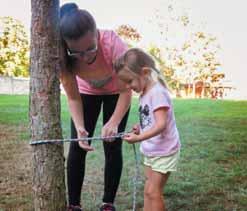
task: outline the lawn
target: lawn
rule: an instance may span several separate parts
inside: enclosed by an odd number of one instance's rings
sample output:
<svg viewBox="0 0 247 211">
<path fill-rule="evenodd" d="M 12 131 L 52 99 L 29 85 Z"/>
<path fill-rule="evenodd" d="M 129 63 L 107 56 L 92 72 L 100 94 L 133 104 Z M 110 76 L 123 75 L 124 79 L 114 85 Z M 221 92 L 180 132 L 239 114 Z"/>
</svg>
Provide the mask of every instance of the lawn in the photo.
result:
<svg viewBox="0 0 247 211">
<path fill-rule="evenodd" d="M 227 210 L 247 210 L 247 167 L 246 163 L 247 157 L 247 101 L 199 100 L 188 100 L 176 99 L 174 103 L 176 119 L 182 142 L 181 157 L 178 172 L 171 175 L 164 193 L 167 203 L 168 210 L 195 211 L 208 210 L 212 211 Z M 20 96 L 0 95 L 0 148 L 1 152 L 0 161 L 0 210 L 32 210 L 30 162 L 30 146 L 28 146 L 28 96 Z M 101 201 L 103 185 L 103 157 L 101 142 L 94 143 L 96 151 L 87 155 L 87 166 L 84 189 L 82 196 L 84 203 L 85 210 L 95 210 Z M 135 160 L 131 144 L 123 143 L 124 167 L 120 186 L 116 200 L 118 211 L 124 211 L 131 210 L 132 204 L 133 178 L 135 170 Z M 64 137 L 69 137 L 69 116 L 65 97 L 61 96 L 62 108 L 62 125 Z M 138 121 L 137 108 L 137 99 L 133 99 L 128 128 Z M 143 176 L 142 174 L 138 188 L 137 206 L 141 211 L 142 203 Z M 99 134 L 102 124 L 98 124 L 96 134 Z M 65 144 L 65 156 L 66 158 L 68 145 Z"/>
</svg>

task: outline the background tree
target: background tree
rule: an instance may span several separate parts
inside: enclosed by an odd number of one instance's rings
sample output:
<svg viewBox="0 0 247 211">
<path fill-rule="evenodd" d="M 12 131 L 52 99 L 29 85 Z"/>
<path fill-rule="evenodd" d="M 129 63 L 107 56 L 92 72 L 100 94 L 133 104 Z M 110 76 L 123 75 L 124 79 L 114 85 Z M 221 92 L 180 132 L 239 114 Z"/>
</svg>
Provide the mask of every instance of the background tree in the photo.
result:
<svg viewBox="0 0 247 211">
<path fill-rule="evenodd" d="M 9 76 L 18 76 L 27 77 L 29 74 L 29 44 L 27 34 L 23 25 L 20 21 L 17 20 L 10 17 L 0 17 L 0 75 Z"/>
<path fill-rule="evenodd" d="M 150 47 L 149 45 L 148 51 L 153 57 L 156 61 L 158 65 L 158 67 L 161 72 L 164 76 L 166 80 L 167 85 L 172 89 L 175 90 L 179 87 L 179 80 L 176 78 L 175 71 L 172 67 L 167 65 L 166 61 L 163 56 L 160 48 L 155 45 L 151 45 Z"/>
<path fill-rule="evenodd" d="M 136 29 L 129 25 L 119 25 L 121 26 L 117 27 L 116 31 L 119 36 L 123 38 L 123 40 L 125 40 L 126 44 L 127 42 L 130 47 L 134 46 L 133 45 L 141 40 L 141 36 L 139 32 Z"/>
<path fill-rule="evenodd" d="M 204 88 L 206 84 L 212 86 L 213 78 L 219 74 L 219 70 L 220 64 L 219 58 L 217 56 L 218 51 L 220 48 L 217 42 L 217 39 L 211 35 L 204 32 L 195 32 L 197 33 L 192 33 L 190 38 L 184 43 L 183 43 L 181 47 L 177 49 L 173 49 L 173 51 L 170 55 L 172 65 L 176 70 L 176 74 L 182 84 L 187 84 L 192 91 L 191 92 L 192 96 L 195 97 L 195 84 L 198 82 L 202 82 L 203 87 L 202 90 L 204 96 Z M 222 77 L 218 79 L 225 78 Z"/>
<path fill-rule="evenodd" d="M 217 75 L 220 68 L 220 60 L 218 55 L 220 48 L 216 37 L 208 33 L 204 32 L 203 25 L 202 27 L 194 26 L 191 22 L 189 16 L 182 7 L 181 12 L 177 6 L 175 10 L 174 1 L 173 4 L 168 4 L 166 12 L 162 11 L 156 10 L 154 16 L 150 18 L 150 22 L 153 26 L 153 30 L 158 32 L 157 45 L 152 45 L 148 47 L 149 52 L 154 56 L 166 78 L 170 86 L 178 92 L 184 84 L 191 86 L 191 92 L 194 96 L 195 84 L 198 80 L 204 83 L 212 84 L 212 79 Z M 225 75 L 221 73 L 221 77 L 218 77 L 219 80 L 223 79 Z"/>
<path fill-rule="evenodd" d="M 60 41 L 59 24 L 59 0 L 31 0 L 32 11 L 31 32 L 31 60 L 30 83 L 30 116 L 31 136 L 32 140 L 38 140 L 61 139 L 62 135 L 60 120 L 60 94 L 58 72 L 60 68 L 59 63 L 59 45 Z M 65 190 L 64 161 L 63 144 L 45 144 L 43 145 L 35 145 L 32 147 L 33 173 L 34 208 L 40 211 L 64 211 L 66 203 Z"/>
</svg>

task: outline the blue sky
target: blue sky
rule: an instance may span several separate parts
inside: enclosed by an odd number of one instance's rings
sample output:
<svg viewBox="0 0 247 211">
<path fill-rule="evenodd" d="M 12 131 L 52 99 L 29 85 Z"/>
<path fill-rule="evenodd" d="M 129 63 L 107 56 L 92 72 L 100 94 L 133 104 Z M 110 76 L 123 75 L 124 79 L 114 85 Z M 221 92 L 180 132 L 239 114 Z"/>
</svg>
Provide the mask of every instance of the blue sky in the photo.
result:
<svg viewBox="0 0 247 211">
<path fill-rule="evenodd" d="M 99 28 L 116 28 L 118 25 L 127 23 L 137 28 L 140 33 L 144 36 L 147 42 L 153 39 L 153 42 L 157 41 L 157 34 L 153 25 L 148 22 L 158 8 L 165 16 L 169 3 L 173 5 L 177 12 L 181 14 L 185 12 L 189 15 L 191 22 L 193 22 L 198 29 L 203 26 L 203 30 L 216 36 L 221 46 L 220 56 L 222 59 L 222 67 L 227 76 L 227 79 L 232 81 L 234 85 L 237 89 L 235 93 L 236 97 L 247 99 L 247 88 L 246 81 L 247 61 L 246 57 L 247 53 L 247 29 L 246 25 L 247 15 L 246 11 L 247 5 L 247 1 L 243 0 L 228 1 L 222 0 L 185 0 L 181 1 L 171 0 L 127 0 L 123 1 L 111 0 L 74 0 L 69 1 L 65 0 L 60 0 L 61 4 L 72 1 L 77 3 L 82 8 L 89 10 L 95 18 Z M 31 0 L 9 0 L 7 1 L 1 1 L 0 10 L 0 16 L 12 16 L 22 21 L 29 31 L 31 12 L 30 4 Z"/>
</svg>

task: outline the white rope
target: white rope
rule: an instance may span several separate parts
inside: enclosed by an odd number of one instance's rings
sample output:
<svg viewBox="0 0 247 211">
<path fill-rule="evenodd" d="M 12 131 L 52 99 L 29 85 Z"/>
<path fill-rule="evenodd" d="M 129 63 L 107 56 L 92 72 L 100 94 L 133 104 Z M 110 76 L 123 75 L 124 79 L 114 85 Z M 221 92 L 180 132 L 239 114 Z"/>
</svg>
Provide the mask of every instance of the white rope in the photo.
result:
<svg viewBox="0 0 247 211">
<path fill-rule="evenodd" d="M 54 139 L 44 140 L 40 140 L 30 141 L 30 145 L 46 144 L 55 143 L 71 142 L 88 141 L 101 140 L 106 141 L 104 140 L 111 139 L 122 138 L 126 133 L 122 132 L 124 133 L 119 133 L 113 136 L 107 136 L 103 137 L 101 136 L 89 137 L 73 139 Z"/>
<path fill-rule="evenodd" d="M 88 141 L 100 140 L 104 141 L 108 139 L 112 139 L 121 138 L 128 133 L 121 132 L 123 133 L 119 133 L 113 136 L 109 136 L 101 137 L 103 136 L 93 137 L 88 137 L 76 139 L 58 139 L 40 140 L 30 141 L 30 145 L 48 144 L 57 143 L 71 142 Z M 137 153 L 135 146 L 135 144 L 133 144 L 133 148 L 135 160 L 135 175 L 133 179 L 133 184 L 134 182 L 133 189 L 133 200 L 132 211 L 136 211 L 137 193 L 137 188 L 140 175 L 139 161 Z"/>
</svg>

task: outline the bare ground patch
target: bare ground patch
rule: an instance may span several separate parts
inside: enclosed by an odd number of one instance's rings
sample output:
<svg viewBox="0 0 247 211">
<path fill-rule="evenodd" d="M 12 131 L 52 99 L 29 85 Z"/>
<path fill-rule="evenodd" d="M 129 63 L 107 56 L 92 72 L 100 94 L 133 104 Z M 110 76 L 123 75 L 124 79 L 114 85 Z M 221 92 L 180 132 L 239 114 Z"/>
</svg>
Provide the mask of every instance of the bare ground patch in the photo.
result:
<svg viewBox="0 0 247 211">
<path fill-rule="evenodd" d="M 22 210 L 31 210 L 31 169 L 30 150 L 28 142 L 20 139 L 23 133 L 26 133 L 26 128 L 22 126 L 12 126 L 0 125 L 0 148 L 1 152 L 0 161 L 0 210 L 2 209 L 7 211 Z"/>
<path fill-rule="evenodd" d="M 0 211 L 29 211 L 33 210 L 32 189 L 31 160 L 31 148 L 27 140 L 20 139 L 24 134 L 27 134 L 27 128 L 23 126 L 12 126 L 0 125 L 0 149 L 1 153 L 0 160 Z M 100 206 L 103 194 L 104 184 L 104 159 L 102 147 L 101 146 L 93 156 L 97 156 L 97 162 L 89 155 L 87 158 L 87 168 L 82 193 L 82 202 L 86 211 L 95 211 Z M 129 177 L 129 186 L 123 185 L 127 183 L 121 183 L 116 198 L 116 204 L 119 211 L 125 211 L 132 210 L 132 193 L 133 189 L 131 181 L 134 172 L 131 172 Z M 137 210 L 141 210 L 142 204 L 137 204 Z M 142 197 L 142 191 L 139 190 L 138 197 Z M 65 145 L 65 153 L 67 156 L 67 149 L 68 145 Z M 125 172 L 127 169 L 123 169 Z"/>
</svg>

